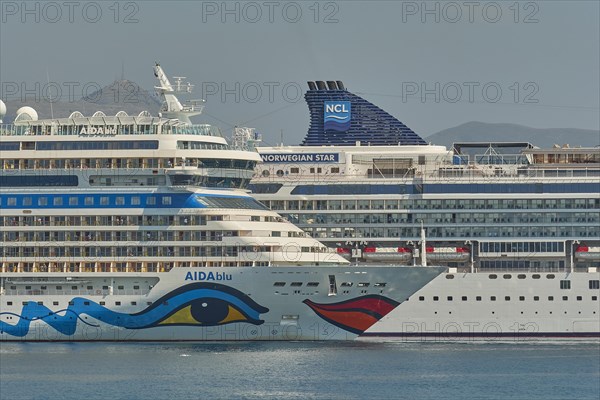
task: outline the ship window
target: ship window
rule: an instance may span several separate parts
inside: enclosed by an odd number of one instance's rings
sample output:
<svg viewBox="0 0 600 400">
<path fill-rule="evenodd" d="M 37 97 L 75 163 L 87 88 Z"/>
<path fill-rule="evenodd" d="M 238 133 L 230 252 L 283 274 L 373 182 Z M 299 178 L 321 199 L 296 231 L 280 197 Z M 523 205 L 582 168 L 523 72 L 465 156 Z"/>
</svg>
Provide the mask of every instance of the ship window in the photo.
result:
<svg viewBox="0 0 600 400">
<path fill-rule="evenodd" d="M 447 296 L 447 301 L 453 301 L 453 296 Z"/>
<path fill-rule="evenodd" d="M 518 277 L 518 279 L 526 279 L 526 275 L 522 274 L 520 274 L 516 277 Z"/>
<path fill-rule="evenodd" d="M 28 305 L 28 301 L 23 301 L 22 304 L 23 306 L 27 306 Z"/>
<path fill-rule="evenodd" d="M 26 291 L 27 290 L 31 290 L 31 286 L 25 286 Z"/>
<path fill-rule="evenodd" d="M 512 277 L 512 275 L 508 274 L 504 274 L 503 277 L 505 279 L 511 279 Z"/>
<path fill-rule="evenodd" d="M 90 304 L 90 302 L 88 301 L 84 301 L 84 303 L 82 303 L 86 306 L 89 306 Z"/>
<path fill-rule="evenodd" d="M 492 301 L 496 301 L 496 296 L 491 296 L 490 299 Z"/>
<path fill-rule="evenodd" d="M 32 204 L 32 198 L 29 196 L 23 198 L 23 206 L 31 206 Z"/>
<path fill-rule="evenodd" d="M 38 200 L 38 205 L 41 206 L 47 206 L 48 204 L 48 198 L 46 197 L 40 197 Z"/>
<path fill-rule="evenodd" d="M 131 205 L 139 205 L 141 204 L 140 199 L 140 197 L 138 196 L 135 196 L 131 197 Z"/>
<path fill-rule="evenodd" d="M 146 205 L 156 205 L 156 198 L 153 196 L 148 196 L 146 199 Z"/>
<path fill-rule="evenodd" d="M 454 275 L 450 274 L 447 274 L 446 277 L 446 279 L 454 279 Z"/>
<path fill-rule="evenodd" d="M 351 287 L 353 286 L 353 282 L 342 282 L 341 285 L 343 287 Z"/>
<path fill-rule="evenodd" d="M 307 285 L 309 287 L 317 287 L 319 284 L 319 282 L 308 282 Z"/>
<path fill-rule="evenodd" d="M 73 301 L 69 301 L 68 304 L 69 306 L 73 306 L 74 304 L 74 302 Z"/>
<path fill-rule="evenodd" d="M 562 300 L 564 301 L 568 301 L 568 296 L 562 296 Z"/>
<path fill-rule="evenodd" d="M 596 301 L 597 300 L 597 296 L 593 296 L 591 297 L 592 301 Z"/>
<path fill-rule="evenodd" d="M 62 290 L 62 286 L 56 286 L 56 290 Z"/>
<path fill-rule="evenodd" d="M 521 301 L 525 301 L 525 297 L 523 296 L 519 296 L 519 300 Z"/>
<path fill-rule="evenodd" d="M 482 299 L 482 297 L 480 296 L 476 296 L 476 301 L 481 301 Z"/>
<path fill-rule="evenodd" d="M 533 277 L 531 278 L 536 279 L 540 279 L 540 275 L 539 274 L 535 274 L 531 276 Z"/>
<path fill-rule="evenodd" d="M 539 296 L 534 296 L 533 300 L 534 298 L 534 301 L 539 301 Z"/>
<path fill-rule="evenodd" d="M 279 177 L 283 177 L 284 175 L 284 174 L 283 170 L 278 170 L 277 169 L 276 174 Z"/>
<path fill-rule="evenodd" d="M 291 168 L 290 169 L 290 173 L 295 174 L 299 173 L 299 168 L 295 167 Z"/>
<path fill-rule="evenodd" d="M 121 304 L 121 302 L 120 301 L 116 301 L 115 304 L 115 306 L 120 306 Z"/>
<path fill-rule="evenodd" d="M 339 167 L 332 167 L 331 169 L 331 173 L 339 173 L 340 170 Z"/>
<path fill-rule="evenodd" d="M 437 296 L 433 296 L 433 301 L 438 301 L 439 299 L 439 297 Z"/>
<path fill-rule="evenodd" d="M 43 305 L 43 301 L 39 301 L 38 300 L 37 305 Z"/>
<path fill-rule="evenodd" d="M 84 200 L 84 205 L 89 206 L 94 204 L 94 200 L 93 197 L 86 196 Z"/>
<path fill-rule="evenodd" d="M 70 196 L 72 197 L 69 197 L 69 205 L 72 206 L 77 206 L 78 204 L 78 198 L 74 196 Z"/>
<path fill-rule="evenodd" d="M 290 286 L 297 287 L 302 286 L 302 282 L 292 282 L 290 285 Z"/>
<path fill-rule="evenodd" d="M 58 301 L 54 301 L 53 304 L 54 306 L 58 306 L 59 304 L 59 302 Z"/>
<path fill-rule="evenodd" d="M 162 199 L 162 204 L 165 205 L 170 205 L 172 204 L 172 200 L 171 196 L 163 196 Z"/>
<path fill-rule="evenodd" d="M 119 196 L 117 197 L 116 197 L 115 201 L 115 205 L 125 205 L 125 198 L 123 196 Z"/>
<path fill-rule="evenodd" d="M 425 299 L 425 297 L 423 296 L 419 296 L 419 301 L 424 301 Z"/>
<path fill-rule="evenodd" d="M 554 299 L 554 297 L 552 296 L 548 296 L 548 301 L 553 301 Z"/>
<path fill-rule="evenodd" d="M 56 206 L 62 206 L 63 204 L 63 198 L 61 197 L 54 197 L 53 200 L 53 205 Z"/>
<path fill-rule="evenodd" d="M 139 290 L 140 287 L 138 285 L 134 285 L 133 288 L 135 290 Z"/>
<path fill-rule="evenodd" d="M 276 282 L 275 281 L 274 286 L 278 287 L 282 287 L 285 286 L 285 282 Z"/>
<path fill-rule="evenodd" d="M 76 290 L 79 288 L 76 286 L 72 286 L 71 288 L 72 290 Z"/>
<path fill-rule="evenodd" d="M 576 297 L 577 301 L 582 301 L 582 296 L 578 296 Z"/>
<path fill-rule="evenodd" d="M 386 283 L 385 282 L 381 282 L 379 283 L 375 283 L 374 286 L 377 287 L 385 287 L 386 285 Z"/>
<path fill-rule="evenodd" d="M 370 285 L 370 283 L 366 282 L 360 282 L 362 283 L 358 283 L 357 286 L 360 287 L 369 287 Z"/>
<path fill-rule="evenodd" d="M 105 301 L 100 301 L 100 303 L 99 304 L 103 306 L 105 305 Z"/>
<path fill-rule="evenodd" d="M 467 301 L 467 296 L 462 296 L 462 301 Z"/>
<path fill-rule="evenodd" d="M 118 287 L 119 290 L 123 290 L 124 288 L 125 287 L 121 285 L 119 286 Z"/>
<path fill-rule="evenodd" d="M 489 277 L 489 279 L 497 279 L 497 275 L 493 274 L 490 274 Z"/>
<path fill-rule="evenodd" d="M 560 283 L 560 289 L 571 289 L 571 281 L 569 280 L 561 280 Z"/>
<path fill-rule="evenodd" d="M 7 301 L 7 306 L 12 306 L 13 304 L 13 302 L 9 301 L 8 303 Z"/>
<path fill-rule="evenodd" d="M 110 288 L 107 286 L 102 286 L 103 291 L 104 290 L 108 290 Z"/>
<path fill-rule="evenodd" d="M 137 302 L 136 301 L 132 301 L 131 304 L 132 305 L 137 305 Z"/>
<path fill-rule="evenodd" d="M 589 289 L 600 289 L 600 280 L 589 280 Z"/>
<path fill-rule="evenodd" d="M 546 275 L 546 278 L 549 279 L 554 279 L 555 277 L 555 275 L 553 274 L 550 274 Z"/>
<path fill-rule="evenodd" d="M 510 301 L 510 296 L 505 296 L 505 301 Z"/>
</svg>

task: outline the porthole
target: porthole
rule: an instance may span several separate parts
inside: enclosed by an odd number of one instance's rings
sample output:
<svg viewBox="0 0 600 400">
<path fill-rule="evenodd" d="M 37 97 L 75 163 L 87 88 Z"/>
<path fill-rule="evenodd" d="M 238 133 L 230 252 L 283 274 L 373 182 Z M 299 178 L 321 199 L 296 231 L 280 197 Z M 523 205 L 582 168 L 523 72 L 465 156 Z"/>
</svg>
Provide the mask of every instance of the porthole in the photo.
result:
<svg viewBox="0 0 600 400">
<path fill-rule="evenodd" d="M 540 279 L 540 275 L 539 274 L 535 274 L 531 276 L 533 277 L 531 278 L 536 279 Z"/>
<path fill-rule="evenodd" d="M 497 279 L 497 275 L 495 274 L 490 274 L 489 277 L 489 279 Z"/>
<path fill-rule="evenodd" d="M 516 277 L 518 277 L 518 279 L 526 279 L 526 275 L 522 274 L 520 274 Z"/>
<path fill-rule="evenodd" d="M 546 278 L 549 279 L 554 279 L 555 277 L 555 275 L 553 274 L 550 274 L 546 275 Z"/>
<path fill-rule="evenodd" d="M 267 170 L 263 170 L 262 172 L 262 176 L 264 177 L 268 177 L 270 174 L 271 173 Z"/>
<path fill-rule="evenodd" d="M 284 171 L 282 170 L 278 170 L 277 169 L 276 174 L 279 177 L 283 177 L 284 175 Z"/>
<path fill-rule="evenodd" d="M 446 279 L 454 279 L 454 275 L 450 274 L 447 274 L 446 277 Z"/>
<path fill-rule="evenodd" d="M 505 279 L 511 279 L 512 277 L 512 275 L 508 274 L 504 274 L 503 277 Z"/>
</svg>

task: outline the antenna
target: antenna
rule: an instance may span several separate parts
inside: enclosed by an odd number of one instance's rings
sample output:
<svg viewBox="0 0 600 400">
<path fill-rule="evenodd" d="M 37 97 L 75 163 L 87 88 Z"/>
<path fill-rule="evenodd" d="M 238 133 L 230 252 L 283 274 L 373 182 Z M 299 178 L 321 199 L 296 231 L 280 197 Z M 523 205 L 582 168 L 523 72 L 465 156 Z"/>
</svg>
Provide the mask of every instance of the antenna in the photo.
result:
<svg viewBox="0 0 600 400">
<path fill-rule="evenodd" d="M 51 115 L 51 119 L 54 119 L 53 110 L 53 102 L 51 98 L 50 100 L 50 105 Z M 49 72 L 47 67 L 47 81 L 49 87 L 50 85 Z"/>
<path fill-rule="evenodd" d="M 283 129 L 281 129 L 280 132 L 280 147 L 283 147 L 284 146 L 283 135 Z"/>
</svg>

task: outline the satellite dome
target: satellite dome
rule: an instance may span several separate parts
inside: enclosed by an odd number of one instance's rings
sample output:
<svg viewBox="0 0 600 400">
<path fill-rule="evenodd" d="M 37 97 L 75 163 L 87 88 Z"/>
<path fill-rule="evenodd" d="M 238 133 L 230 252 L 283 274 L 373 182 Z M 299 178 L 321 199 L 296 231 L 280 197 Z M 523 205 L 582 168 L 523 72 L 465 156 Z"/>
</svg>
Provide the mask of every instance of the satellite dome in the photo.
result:
<svg viewBox="0 0 600 400">
<path fill-rule="evenodd" d="M 7 110 L 5 103 L 1 100 L 0 101 L 0 123 L 1 123 L 3 118 L 6 114 Z"/>
<path fill-rule="evenodd" d="M 25 120 L 33 121 L 37 121 L 38 119 L 38 115 L 36 111 L 31 107 L 27 106 L 25 106 L 18 109 L 16 114 L 17 114 L 15 121 L 27 121 Z"/>
</svg>

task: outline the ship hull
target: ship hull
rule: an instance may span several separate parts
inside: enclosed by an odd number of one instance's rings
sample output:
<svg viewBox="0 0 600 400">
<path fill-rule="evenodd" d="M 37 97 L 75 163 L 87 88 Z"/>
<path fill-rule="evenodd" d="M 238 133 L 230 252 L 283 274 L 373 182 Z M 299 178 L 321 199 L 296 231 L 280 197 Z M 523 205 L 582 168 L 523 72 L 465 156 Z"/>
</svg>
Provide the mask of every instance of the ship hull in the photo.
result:
<svg viewBox="0 0 600 400">
<path fill-rule="evenodd" d="M 236 341 L 259 340 L 353 340 L 445 270 L 440 267 L 316 267 L 217 268 L 175 268 L 168 273 L 108 274 L 37 274 L 2 275 L 3 293 L 0 300 L 0 341 Z"/>
</svg>

